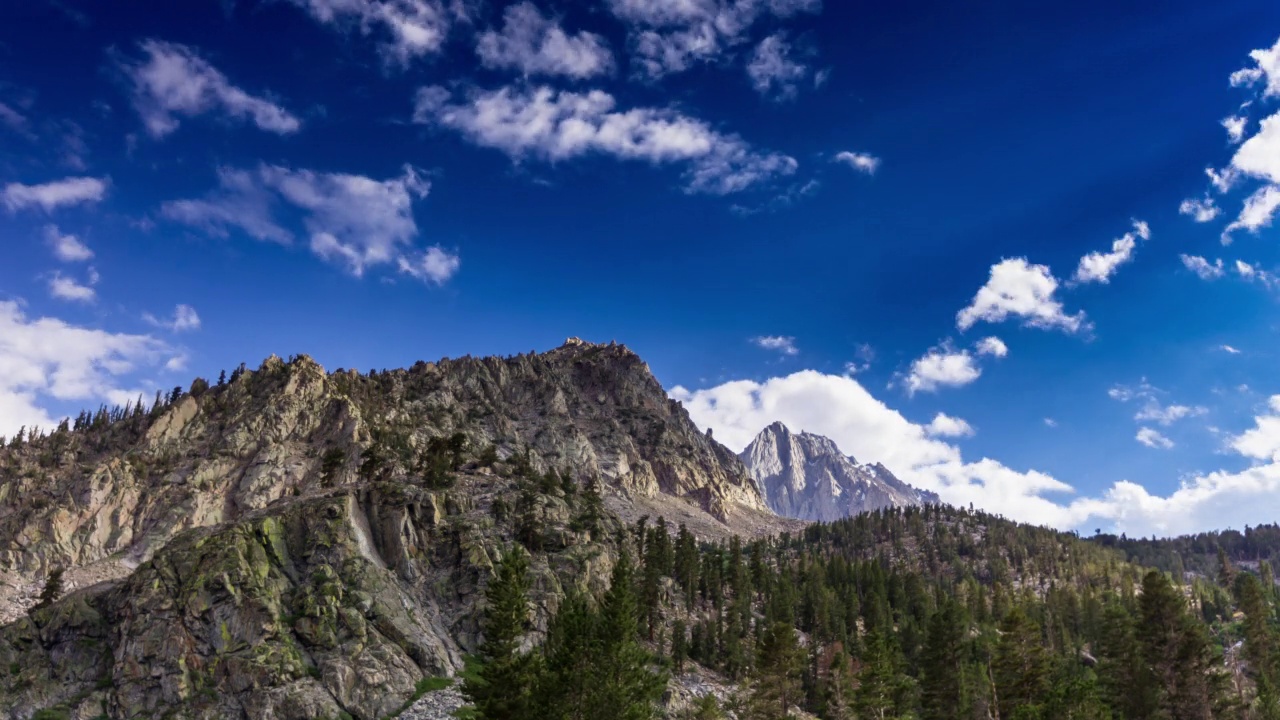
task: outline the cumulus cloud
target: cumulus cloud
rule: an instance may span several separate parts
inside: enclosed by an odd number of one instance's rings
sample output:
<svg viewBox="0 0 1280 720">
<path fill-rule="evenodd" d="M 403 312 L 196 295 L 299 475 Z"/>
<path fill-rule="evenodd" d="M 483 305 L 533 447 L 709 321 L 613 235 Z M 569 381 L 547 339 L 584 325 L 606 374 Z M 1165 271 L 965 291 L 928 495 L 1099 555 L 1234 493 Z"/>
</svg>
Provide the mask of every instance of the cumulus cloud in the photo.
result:
<svg viewBox="0 0 1280 720">
<path fill-rule="evenodd" d="M 1203 257 L 1184 254 L 1180 254 L 1181 261 L 1186 268 L 1194 273 L 1203 280 L 1212 280 L 1222 277 L 1224 273 L 1223 261 L 1219 258 L 1213 263 L 1211 263 Z"/>
<path fill-rule="evenodd" d="M 456 260 L 446 273 L 450 261 L 438 253 L 415 254 L 411 246 L 419 231 L 413 215 L 413 201 L 427 196 L 430 185 L 418 169 L 406 165 L 401 176 L 380 180 L 354 174 L 317 172 L 263 164 L 255 170 L 219 169 L 219 186 L 207 198 L 174 201 L 163 204 L 161 214 L 174 221 L 192 225 L 215 235 L 226 235 L 232 227 L 257 239 L 288 244 L 296 236 L 277 219 L 277 206 L 286 205 L 300 212 L 312 252 L 321 258 L 340 265 L 359 278 L 370 267 L 393 263 L 403 272 L 422 279 L 448 278 L 457 269 Z"/>
<path fill-rule="evenodd" d="M 64 262 L 82 262 L 93 258 L 94 254 L 92 250 L 75 236 L 61 233 L 55 225 L 47 225 L 44 229 L 45 239 L 57 259 Z"/>
<path fill-rule="evenodd" d="M 1000 338 L 993 336 L 989 336 L 978 341 L 975 345 L 975 350 L 979 356 L 988 355 L 999 358 L 1002 358 L 1008 355 L 1008 347 Z"/>
<path fill-rule="evenodd" d="M 874 175 L 881 163 L 881 159 L 877 157 L 867 153 L 847 151 L 841 151 L 834 156 L 833 161 L 844 164 L 860 172 L 870 175 Z"/>
<path fill-rule="evenodd" d="M 99 275 L 93 268 L 89 268 L 87 279 L 84 283 L 56 272 L 50 278 L 48 284 L 50 295 L 55 298 L 75 302 L 91 303 L 98 299 L 94 287 L 99 280 Z"/>
<path fill-rule="evenodd" d="M 477 37 L 476 51 L 483 65 L 490 68 L 518 70 L 527 76 L 538 75 L 563 76 L 575 79 L 584 79 L 610 73 L 614 64 L 613 57 L 606 41 L 599 35 L 585 31 L 574 35 L 567 34 L 555 19 L 542 14 L 533 2 L 523 2 L 505 8 L 503 29 L 485 31 Z"/>
<path fill-rule="evenodd" d="M 746 68 L 747 74 L 757 92 L 769 99 L 779 101 L 794 99 L 798 92 L 799 86 L 809 76 L 809 68 L 803 63 L 796 61 L 793 57 L 793 49 L 784 32 L 778 32 L 767 37 L 760 42 L 753 52 Z"/>
<path fill-rule="evenodd" d="M 1202 199 L 1184 199 L 1179 207 L 1179 213 L 1190 216 L 1198 223 L 1210 222 L 1218 217 L 1221 211 L 1214 198 L 1206 196 Z"/>
<path fill-rule="evenodd" d="M 173 332 L 195 331 L 201 327 L 201 320 L 195 308 L 186 304 L 178 304 L 175 308 L 171 318 L 159 318 L 149 313 L 143 313 L 143 320 L 156 327 Z"/>
<path fill-rule="evenodd" d="M 988 281 L 977 293 L 970 304 L 957 313 L 957 326 L 963 332 L 978 322 L 999 323 L 1011 319 L 1019 320 L 1024 326 L 1045 329 L 1058 329 L 1072 334 L 1090 328 L 1083 311 L 1069 315 L 1055 296 L 1059 284 L 1047 266 L 1030 264 L 1025 258 L 1004 259 L 992 267 Z"/>
<path fill-rule="evenodd" d="M 1225 118 L 1220 122 L 1227 132 L 1230 142 L 1234 144 L 1241 142 L 1245 134 L 1247 123 L 1247 118 L 1233 115 Z"/>
<path fill-rule="evenodd" d="M 8 210 L 14 211 L 37 207 L 47 212 L 63 207 L 100 201 L 106 195 L 107 185 L 106 180 L 92 177 L 69 177 L 64 179 L 37 185 L 27 185 L 20 183 L 8 183 L 0 192 L 0 200 Z"/>
<path fill-rule="evenodd" d="M 1255 426 L 1238 436 L 1231 438 L 1229 444 L 1232 449 L 1244 456 L 1256 460 L 1272 462 L 1280 462 L 1280 395 L 1274 395 L 1269 398 L 1267 410 L 1254 418 Z"/>
<path fill-rule="evenodd" d="M 417 279 L 439 285 L 444 284 L 456 274 L 460 268 L 461 260 L 457 254 L 449 252 L 438 246 L 431 246 L 425 252 L 415 256 L 403 256 L 399 258 L 398 263 L 400 271 Z"/>
<path fill-rule="evenodd" d="M 1232 85 L 1237 87 L 1248 86 L 1253 86 L 1261 82 L 1263 86 L 1261 93 L 1263 97 L 1275 97 L 1280 96 L 1280 38 L 1270 49 L 1255 49 L 1250 54 L 1250 58 L 1255 62 L 1254 66 L 1244 68 L 1232 74 L 1230 81 Z"/>
<path fill-rule="evenodd" d="M 676 386 L 670 396 L 682 402 L 699 428 L 713 428 L 717 440 L 740 452 L 762 428 L 777 420 L 796 431 L 807 431 L 831 437 L 846 453 L 868 461 L 879 461 L 905 481 L 939 493 L 945 503 L 977 506 L 1021 521 L 1067 529 L 1089 529 L 1099 526 L 1136 536 L 1172 535 L 1271 522 L 1280 514 L 1280 462 L 1275 461 L 1280 447 L 1280 399 L 1258 421 L 1257 433 L 1246 433 L 1228 443 L 1232 450 L 1261 462 L 1241 472 L 1215 471 L 1183 478 L 1168 495 L 1160 496 L 1133 482 L 1121 479 L 1096 496 L 1071 498 L 1072 488 L 1054 477 L 1034 470 L 1016 471 L 989 457 L 975 462 L 966 461 L 957 447 L 928 434 L 926 426 L 914 424 L 873 396 L 852 377 L 803 371 L 759 382 L 740 380 L 697 391 Z"/>
<path fill-rule="evenodd" d="M 1142 427 L 1138 431 L 1135 437 L 1138 442 L 1147 447 L 1155 449 L 1172 449 L 1175 445 L 1172 441 L 1154 429 L 1147 427 Z"/>
<path fill-rule="evenodd" d="M 0 301 L 0 435 L 12 436 L 21 427 L 40 426 L 50 430 L 58 418 L 42 407 L 43 400 L 112 402 L 121 395 L 120 379 L 138 369 L 160 363 L 169 349 L 161 342 L 146 335 L 119 334 L 72 325 L 55 318 L 28 318 L 17 301 Z"/>
<path fill-rule="evenodd" d="M 147 57 L 143 60 L 120 59 L 120 65 L 133 86 L 133 104 L 150 135 L 158 139 L 176 130 L 180 124 L 179 116 L 194 117 L 213 112 L 235 120 L 251 122 L 262 130 L 279 134 L 287 134 L 297 131 L 302 126 L 298 118 L 268 98 L 252 95 L 234 85 L 220 72 L 187 46 L 155 40 L 143 40 L 139 47 Z"/>
<path fill-rule="evenodd" d="M 553 162 L 595 155 L 660 164 L 680 164 L 686 168 L 686 190 L 692 192 L 724 195 L 740 191 L 795 172 L 797 161 L 781 154 L 756 151 L 738 136 L 719 133 L 704 122 L 671 109 L 651 108 L 618 109 L 613 95 L 597 90 L 584 93 L 558 91 L 546 86 L 473 91 L 463 101 L 454 103 L 450 91 L 435 85 L 421 89 L 416 97 L 414 122 L 455 130 L 475 145 L 499 150 L 516 160 L 532 158 Z"/>
<path fill-rule="evenodd" d="M 1092 252 L 1081 258 L 1073 279 L 1077 283 L 1108 283 L 1120 266 L 1131 261 L 1137 245 L 1138 240 L 1148 241 L 1151 235 L 1149 225 L 1142 221 L 1134 220 L 1133 229 L 1113 241 L 1110 252 Z"/>
<path fill-rule="evenodd" d="M 955 418 L 939 412 L 926 427 L 926 432 L 931 437 L 948 438 L 970 437 L 976 433 L 968 422 L 960 418 Z"/>
<path fill-rule="evenodd" d="M 634 71 L 640 76 L 655 79 L 668 74 L 684 71 L 697 64 L 716 61 L 728 50 L 746 41 L 750 28 L 758 21 L 767 17 L 786 18 L 801 13 L 815 13 L 821 10 L 821 0 L 770 0 L 764 3 L 757 0 L 606 0 L 612 14 L 628 26 Z"/>
<path fill-rule="evenodd" d="M 294 5 L 302 8 L 318 23 L 341 30 L 358 29 L 362 35 L 376 37 L 386 64 L 404 68 L 417 59 L 440 52 L 454 21 L 470 19 L 464 6 L 454 2 L 450 8 L 439 0 L 288 0 Z"/>
<path fill-rule="evenodd" d="M 972 383 L 980 377 L 981 371 L 972 355 L 966 350 L 955 350 L 945 344 L 931 350 L 913 362 L 909 371 L 903 379 L 903 384 L 910 396 L 918 392 L 933 392 L 942 387 L 958 387 Z"/>
<path fill-rule="evenodd" d="M 761 348 L 778 352 L 784 355 L 791 356 L 797 355 L 799 351 L 795 344 L 795 338 L 791 336 L 758 336 L 751 339 L 752 343 Z"/>
</svg>

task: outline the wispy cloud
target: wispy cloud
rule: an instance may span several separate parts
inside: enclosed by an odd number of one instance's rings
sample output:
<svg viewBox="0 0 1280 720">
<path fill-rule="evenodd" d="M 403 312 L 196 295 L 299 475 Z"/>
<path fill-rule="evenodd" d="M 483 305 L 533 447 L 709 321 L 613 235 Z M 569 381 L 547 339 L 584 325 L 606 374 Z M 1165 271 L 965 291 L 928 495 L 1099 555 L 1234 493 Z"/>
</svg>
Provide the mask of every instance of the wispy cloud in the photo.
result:
<svg viewBox="0 0 1280 720">
<path fill-rule="evenodd" d="M 0 200 L 8 210 L 14 211 L 37 207 L 47 212 L 61 208 L 81 204 L 94 203 L 103 199 L 107 190 L 107 181 L 101 178 L 87 177 L 69 177 L 64 179 L 36 185 L 28 185 L 20 183 L 8 183 L 0 193 Z"/>
<path fill-rule="evenodd" d="M 251 122 L 260 129 L 279 134 L 289 134 L 297 131 L 302 124 L 298 118 L 269 98 L 253 95 L 235 86 L 218 70 L 187 46 L 155 40 L 144 40 L 138 45 L 146 57 L 141 61 L 121 57 L 118 63 L 133 85 L 133 103 L 150 136 L 160 138 L 179 128 L 179 116 L 194 117 L 209 113 L 216 113 L 231 119 Z"/>
</svg>

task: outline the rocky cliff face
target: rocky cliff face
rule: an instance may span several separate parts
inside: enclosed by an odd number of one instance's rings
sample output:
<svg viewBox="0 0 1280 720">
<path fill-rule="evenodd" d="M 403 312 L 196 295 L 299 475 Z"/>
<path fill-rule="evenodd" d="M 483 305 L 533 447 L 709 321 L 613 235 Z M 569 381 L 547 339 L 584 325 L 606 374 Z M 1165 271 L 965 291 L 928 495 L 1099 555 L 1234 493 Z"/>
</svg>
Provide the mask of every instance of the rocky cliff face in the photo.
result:
<svg viewBox="0 0 1280 720">
<path fill-rule="evenodd" d="M 464 358 L 369 374 L 327 372 L 308 358 L 272 359 L 220 386 L 184 394 L 158 408 L 96 419 L 92 425 L 0 449 L 0 624 L 0 716 L 27 718 L 38 709 L 60 707 L 73 716 L 239 718 L 383 717 L 397 709 L 422 676 L 452 674 L 477 639 L 477 598 L 494 559 L 515 539 L 517 523 L 536 524 L 535 598 L 541 622 L 570 584 L 601 591 L 613 562 L 612 533 L 635 515 L 660 514 L 705 536 L 786 527 L 767 507 L 746 469 L 733 454 L 698 431 L 680 405 L 669 400 L 642 360 L 623 346 L 571 342 L 548 353 L 507 358 Z M 29 610 L 54 568 L 63 570 L 65 597 L 47 606 Z M 601 518 L 585 518 L 582 497 L 587 486 L 600 488 L 605 509 Z M 539 480 L 554 468 L 561 483 Z"/>
<path fill-rule="evenodd" d="M 739 456 L 760 485 L 770 507 L 780 515 L 807 520 L 830 521 L 876 509 L 940 502 L 936 494 L 919 490 L 901 481 L 881 464 L 865 465 L 842 453 L 833 441 L 825 437 L 808 433 L 793 434 L 783 423 L 775 422 L 763 430 Z"/>
</svg>

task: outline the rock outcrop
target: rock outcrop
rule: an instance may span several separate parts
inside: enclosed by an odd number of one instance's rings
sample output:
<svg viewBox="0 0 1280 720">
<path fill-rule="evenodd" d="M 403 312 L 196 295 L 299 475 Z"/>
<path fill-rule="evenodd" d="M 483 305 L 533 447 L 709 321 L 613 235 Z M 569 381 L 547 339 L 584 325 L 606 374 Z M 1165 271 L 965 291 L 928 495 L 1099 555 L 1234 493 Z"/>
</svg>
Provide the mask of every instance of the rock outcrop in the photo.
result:
<svg viewBox="0 0 1280 720">
<path fill-rule="evenodd" d="M 830 521 L 881 508 L 935 503 L 940 502 L 936 494 L 915 488 L 901 481 L 881 464 L 859 464 L 853 457 L 844 455 L 831 439 L 806 432 L 794 434 L 782 422 L 775 422 L 764 429 L 739 456 L 758 483 L 771 509 L 782 516 L 815 521 Z"/>
<path fill-rule="evenodd" d="M 461 358 L 383 372 L 326 371 L 309 358 L 267 359 L 258 370 L 238 370 L 230 382 L 206 388 L 201 381 L 154 407 L 101 413 L 72 428 L 0 449 L 0 717 L 30 718 L 37 710 L 54 708 L 70 717 L 310 718 L 325 717 L 381 718 L 399 709 L 422 677 L 453 675 L 478 641 L 478 605 L 493 562 L 531 522 L 536 528 L 533 591 L 537 632 L 570 586 L 601 593 L 615 558 L 611 540 L 623 524 L 647 513 L 706 537 L 795 527 L 771 513 L 744 465 L 732 453 L 697 430 L 679 404 L 669 400 L 642 360 L 623 346 L 572 341 L 550 352 L 505 358 Z M 32 607 L 54 569 L 63 571 L 62 599 Z M 599 513 L 589 510 L 588 488 L 599 490 Z"/>
</svg>

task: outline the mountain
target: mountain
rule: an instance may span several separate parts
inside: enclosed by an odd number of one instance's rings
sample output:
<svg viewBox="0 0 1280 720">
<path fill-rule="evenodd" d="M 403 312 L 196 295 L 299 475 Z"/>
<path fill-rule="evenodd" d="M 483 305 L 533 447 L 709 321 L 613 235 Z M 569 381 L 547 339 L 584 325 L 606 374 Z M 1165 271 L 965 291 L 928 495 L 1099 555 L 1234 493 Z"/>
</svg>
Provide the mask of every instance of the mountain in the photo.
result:
<svg viewBox="0 0 1280 720">
<path fill-rule="evenodd" d="M 806 432 L 794 434 L 782 422 L 775 422 L 762 430 L 739 456 L 759 486 L 770 508 L 782 516 L 815 521 L 831 521 L 868 511 L 885 508 L 938 503 L 940 498 L 934 493 L 917 489 L 901 481 L 880 463 L 868 465 L 858 463 L 853 457 L 844 455 L 831 439 Z"/>
<path fill-rule="evenodd" d="M 478 590 L 513 539 L 536 551 L 534 604 L 541 624 L 569 588 L 600 592 L 616 555 L 612 539 L 642 516 L 661 517 L 708 540 L 797 527 L 770 512 L 746 469 L 731 452 L 697 429 L 679 403 L 669 399 L 644 362 L 625 346 L 572 340 L 544 354 L 421 362 L 401 371 L 328 371 L 306 356 L 267 359 L 256 371 L 242 367 L 214 384 L 200 379 L 151 403 L 87 413 L 49 433 L 23 433 L 0 448 L 0 624 L 0 707 L 0 716 L 26 717 L 41 707 L 108 708 L 110 717 L 161 716 L 237 718 L 382 717 L 397 709 L 423 676 L 455 674 L 477 643 Z"/>
</svg>

